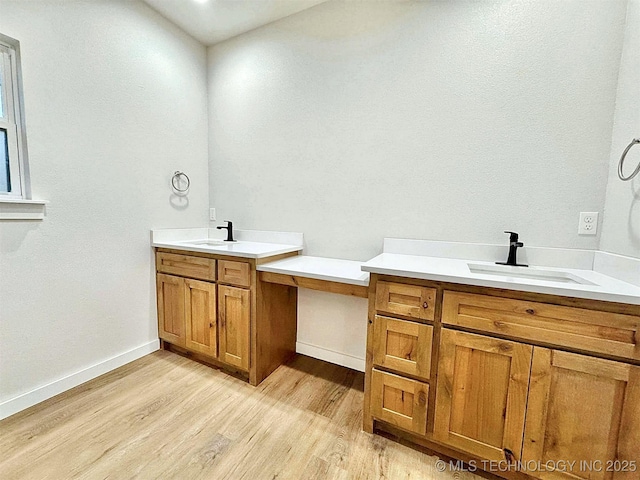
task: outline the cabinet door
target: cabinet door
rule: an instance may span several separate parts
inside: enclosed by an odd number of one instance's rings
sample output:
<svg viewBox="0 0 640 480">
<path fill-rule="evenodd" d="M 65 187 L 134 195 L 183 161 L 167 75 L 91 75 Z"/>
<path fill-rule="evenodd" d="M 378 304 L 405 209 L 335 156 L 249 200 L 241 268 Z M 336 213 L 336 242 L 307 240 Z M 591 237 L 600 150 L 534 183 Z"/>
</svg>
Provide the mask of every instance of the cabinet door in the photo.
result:
<svg viewBox="0 0 640 480">
<path fill-rule="evenodd" d="M 410 321 L 398 320 L 381 316 L 376 316 L 374 322 L 374 364 L 428 380 L 430 376 L 433 330 L 432 326 Z"/>
<path fill-rule="evenodd" d="M 157 274 L 157 291 L 159 334 L 160 338 L 170 343 L 185 347 L 185 286 L 183 278 L 170 275 L 161 274 Z"/>
<path fill-rule="evenodd" d="M 189 279 L 185 279 L 185 295 L 186 347 L 194 351 L 213 357 L 217 356 L 216 300 L 216 289 L 215 284 Z"/>
<path fill-rule="evenodd" d="M 423 436 L 426 431 L 427 407 L 429 386 L 427 384 L 373 369 L 372 373 L 371 404 L 372 415 L 378 419 Z"/>
<path fill-rule="evenodd" d="M 554 480 L 573 480 L 638 479 L 640 475 L 640 367 L 535 346 L 534 350 L 523 454 L 523 460 L 545 464 L 561 461 L 576 462 L 571 471 L 539 471 L 529 473 L 538 478 Z M 635 461 L 635 470 L 630 464 Z"/>
<path fill-rule="evenodd" d="M 219 360 L 243 370 L 249 370 L 250 322 L 250 294 L 249 290 L 234 287 L 218 285 L 219 316 Z"/>
<path fill-rule="evenodd" d="M 442 329 L 436 400 L 434 435 L 439 441 L 476 456 L 490 460 L 513 462 L 521 458 L 528 385 L 533 347 L 513 342 L 451 330 Z"/>
</svg>

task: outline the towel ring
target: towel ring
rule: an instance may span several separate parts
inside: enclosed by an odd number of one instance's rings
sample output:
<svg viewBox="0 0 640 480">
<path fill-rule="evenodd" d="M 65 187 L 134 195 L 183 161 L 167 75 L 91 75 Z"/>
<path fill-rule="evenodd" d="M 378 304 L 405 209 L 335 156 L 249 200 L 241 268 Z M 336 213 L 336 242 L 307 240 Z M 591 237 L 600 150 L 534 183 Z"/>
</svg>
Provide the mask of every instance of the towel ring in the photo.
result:
<svg viewBox="0 0 640 480">
<path fill-rule="evenodd" d="M 190 185 L 190 179 L 185 173 L 180 171 L 176 171 L 172 177 L 171 182 L 172 187 L 177 193 L 184 194 L 189 191 Z M 185 178 L 187 183 L 185 188 L 181 189 L 179 184 L 181 176 Z"/>
<path fill-rule="evenodd" d="M 640 138 L 634 138 L 624 150 L 620 159 L 618 167 L 618 175 L 620 179 L 624 181 L 628 181 L 634 178 L 640 171 L 640 161 L 634 171 L 630 175 L 625 177 L 623 173 L 623 168 L 624 162 L 629 151 L 633 146 L 640 143 Z"/>
</svg>

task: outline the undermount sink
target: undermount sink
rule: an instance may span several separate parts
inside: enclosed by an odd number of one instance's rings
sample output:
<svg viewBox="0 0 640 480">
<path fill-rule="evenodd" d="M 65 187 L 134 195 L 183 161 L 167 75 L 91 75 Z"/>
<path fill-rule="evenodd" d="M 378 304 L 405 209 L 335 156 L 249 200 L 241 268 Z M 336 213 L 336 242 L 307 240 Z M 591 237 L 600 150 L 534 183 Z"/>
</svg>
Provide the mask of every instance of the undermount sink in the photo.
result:
<svg viewBox="0 0 640 480">
<path fill-rule="evenodd" d="M 217 246 L 224 245 L 229 242 L 222 241 L 224 240 L 206 239 L 208 240 L 203 240 L 187 241 L 181 243 L 192 245 L 203 246 Z"/>
<path fill-rule="evenodd" d="M 495 265 L 476 264 L 468 263 L 468 267 L 471 273 L 500 276 L 515 279 L 533 279 L 567 284 L 594 285 L 594 283 L 574 274 L 555 270 L 548 270 L 535 267 L 518 267 Z"/>
</svg>

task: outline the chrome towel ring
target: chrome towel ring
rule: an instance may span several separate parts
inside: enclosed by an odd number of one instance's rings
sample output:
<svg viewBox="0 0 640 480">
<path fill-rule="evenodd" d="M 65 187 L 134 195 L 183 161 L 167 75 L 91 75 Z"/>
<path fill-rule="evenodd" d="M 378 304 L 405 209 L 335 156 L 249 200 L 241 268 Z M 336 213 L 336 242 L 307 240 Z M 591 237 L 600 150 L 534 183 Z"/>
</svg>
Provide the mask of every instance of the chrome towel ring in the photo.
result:
<svg viewBox="0 0 640 480">
<path fill-rule="evenodd" d="M 176 171 L 172 177 L 171 181 L 171 185 L 175 192 L 179 194 L 186 194 L 190 187 L 190 179 L 185 173 L 180 171 Z M 186 185 L 184 188 L 180 188 L 180 181 L 182 177 L 186 180 Z"/>
<path fill-rule="evenodd" d="M 624 177 L 623 170 L 624 162 L 629 151 L 633 146 L 640 143 L 640 138 L 634 138 L 625 149 L 622 154 L 619 162 L 618 169 L 618 175 L 620 179 L 624 181 L 628 181 L 634 178 L 640 171 L 640 161 L 634 171 L 628 176 Z"/>
</svg>

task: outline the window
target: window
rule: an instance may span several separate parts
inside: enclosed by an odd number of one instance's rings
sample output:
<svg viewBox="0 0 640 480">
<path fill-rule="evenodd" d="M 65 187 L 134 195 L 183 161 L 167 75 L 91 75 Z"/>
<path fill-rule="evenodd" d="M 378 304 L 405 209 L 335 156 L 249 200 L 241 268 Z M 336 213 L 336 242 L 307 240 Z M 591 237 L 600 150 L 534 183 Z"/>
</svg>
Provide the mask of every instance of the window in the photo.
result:
<svg viewBox="0 0 640 480">
<path fill-rule="evenodd" d="M 19 43 L 15 40 L 0 34 L 0 201 L 4 198 L 28 198 L 26 146 L 20 72 Z"/>
</svg>

